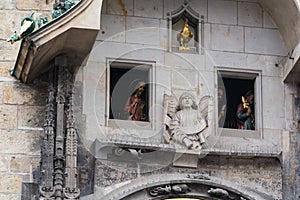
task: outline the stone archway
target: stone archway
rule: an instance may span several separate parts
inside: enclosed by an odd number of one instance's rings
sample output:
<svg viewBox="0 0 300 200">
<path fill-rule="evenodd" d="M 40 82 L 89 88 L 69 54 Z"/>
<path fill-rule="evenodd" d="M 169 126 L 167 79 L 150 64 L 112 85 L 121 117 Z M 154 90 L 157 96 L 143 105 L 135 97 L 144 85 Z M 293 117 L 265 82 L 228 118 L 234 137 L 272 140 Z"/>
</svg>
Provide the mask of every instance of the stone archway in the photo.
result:
<svg viewBox="0 0 300 200">
<path fill-rule="evenodd" d="M 254 200 L 269 200 L 274 199 L 268 195 L 252 191 L 248 188 L 247 188 L 236 185 L 234 183 L 222 180 L 215 177 L 198 174 L 167 174 L 161 175 L 153 175 L 132 180 L 115 186 L 113 191 L 109 192 L 106 194 L 95 193 L 87 197 L 81 199 L 99 199 L 114 200 L 118 199 L 127 200 L 137 200 L 141 199 L 157 200 L 180 199 L 180 198 L 187 199 L 192 199 L 207 200 L 211 199 L 218 200 L 216 199 Z"/>
</svg>

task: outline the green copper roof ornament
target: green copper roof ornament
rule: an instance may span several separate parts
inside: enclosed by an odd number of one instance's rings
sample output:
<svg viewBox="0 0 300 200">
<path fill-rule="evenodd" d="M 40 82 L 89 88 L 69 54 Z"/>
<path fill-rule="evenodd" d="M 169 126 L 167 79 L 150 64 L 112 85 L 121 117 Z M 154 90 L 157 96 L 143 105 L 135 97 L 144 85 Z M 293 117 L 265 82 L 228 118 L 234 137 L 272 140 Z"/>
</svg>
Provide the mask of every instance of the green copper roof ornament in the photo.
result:
<svg viewBox="0 0 300 200">
<path fill-rule="evenodd" d="M 21 28 L 19 34 L 15 31 L 14 34 L 7 39 L 7 42 L 11 42 L 11 44 L 26 37 L 35 30 L 36 26 L 36 20 L 38 20 L 38 28 L 39 28 L 43 25 L 48 22 L 48 19 L 46 17 L 42 18 L 39 18 L 40 14 L 40 13 L 33 12 L 30 14 L 31 15 L 26 17 L 21 20 Z"/>
<path fill-rule="evenodd" d="M 52 19 L 54 19 L 58 17 L 63 14 L 70 9 L 76 4 L 74 0 L 59 0 L 59 2 L 56 0 L 55 1 L 55 3 L 53 5 L 52 15 Z"/>
</svg>

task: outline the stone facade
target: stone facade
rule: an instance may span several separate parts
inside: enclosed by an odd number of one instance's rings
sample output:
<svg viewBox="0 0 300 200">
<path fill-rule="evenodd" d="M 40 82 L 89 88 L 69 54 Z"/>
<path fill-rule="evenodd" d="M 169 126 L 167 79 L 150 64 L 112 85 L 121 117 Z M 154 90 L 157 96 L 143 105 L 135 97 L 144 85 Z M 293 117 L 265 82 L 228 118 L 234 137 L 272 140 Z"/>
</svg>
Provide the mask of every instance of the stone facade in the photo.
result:
<svg viewBox="0 0 300 200">
<path fill-rule="evenodd" d="M 199 49 L 197 53 L 170 51 L 170 31 L 168 14 L 184 4 L 184 0 L 125 0 L 121 1 L 104 0 L 101 13 L 101 28 L 89 57 L 76 71 L 74 89 L 74 112 L 79 135 L 78 155 L 79 171 L 79 184 L 82 191 L 82 199 L 117 195 L 122 196 L 123 187 L 135 186 L 141 190 L 146 189 L 138 180 L 144 180 L 151 185 L 161 174 L 161 185 L 169 176 L 202 175 L 211 179 L 229 183 L 227 188 L 232 188 L 234 184 L 243 186 L 241 192 L 253 191 L 263 193 L 273 199 L 293 199 L 299 195 L 299 162 L 298 135 L 299 121 L 299 86 L 282 83 L 282 65 L 277 65 L 287 54 L 280 32 L 266 9 L 257 0 L 189 0 L 188 4 L 201 17 L 199 23 Z M 19 22 L 33 10 L 38 10 L 43 14 L 49 16 L 52 5 L 39 1 L 12 1 L 6 0 L 0 4 L 1 19 L 0 36 L 2 44 L 0 48 L 0 132 L 2 138 L 0 145 L 0 171 L 1 175 L 0 199 L 21 199 L 22 183 L 31 183 L 37 180 L 33 172 L 38 170 L 40 159 L 47 86 L 42 77 L 29 84 L 23 84 L 7 73 L 13 67 L 18 53 L 19 43 L 12 45 L 4 41 L 19 27 Z M 206 95 L 217 97 L 217 74 L 219 70 L 237 73 L 258 74 L 257 83 L 259 127 L 256 136 L 236 131 L 226 131 L 213 135 L 212 139 L 215 143 L 207 155 L 196 159 L 197 167 L 186 168 L 173 166 L 174 152 L 167 152 L 169 147 L 162 139 L 163 123 L 163 94 L 173 94 L 179 97 L 182 92 L 187 90 L 192 93 L 199 99 Z M 154 82 L 151 95 L 151 128 L 130 128 L 130 123 L 117 122 L 117 126 L 110 126 L 108 90 L 109 86 L 109 63 L 116 60 L 120 62 L 140 63 L 151 66 L 151 81 Z M 128 194 L 128 200 L 132 194 L 140 198 L 144 195 L 137 190 Z M 143 150 L 143 158 L 136 158 L 136 150 Z M 125 154 L 117 154 L 118 147 L 125 149 Z"/>
<path fill-rule="evenodd" d="M 168 52 L 169 39 L 169 30 L 167 14 L 182 5 L 183 1 L 146 1 L 141 5 L 139 1 L 124 1 L 121 6 L 114 1 L 106 1 L 102 9 L 101 30 L 86 65 L 81 68 L 83 80 L 83 111 L 85 128 L 81 131 L 85 138 L 87 147 L 95 140 L 108 141 L 112 138 L 117 138 L 121 141 L 133 141 L 136 136 L 146 140 L 149 136 L 155 141 L 161 141 L 163 93 L 172 93 L 179 97 L 182 92 L 188 90 L 200 98 L 205 95 L 215 96 L 216 74 L 216 69 L 242 71 L 252 70 L 260 73 L 262 89 L 261 93 L 262 115 L 261 135 L 258 139 L 239 136 L 239 133 L 230 133 L 230 137 L 221 136 L 214 147 L 225 152 L 239 152 L 265 154 L 269 155 L 279 153 L 282 148 L 281 143 L 282 131 L 285 127 L 285 122 L 278 116 L 283 116 L 284 89 L 281 85 L 281 69 L 275 67 L 276 61 L 286 54 L 285 48 L 277 28 L 270 18 L 262 17 L 268 14 L 258 2 L 242 2 L 216 0 L 212 1 L 189 1 L 189 5 L 204 18 L 203 28 L 201 32 L 204 48 L 196 54 L 172 52 Z M 153 69 L 155 86 L 154 97 L 154 130 L 132 130 L 120 123 L 118 129 L 106 125 L 109 120 L 105 115 L 107 103 L 107 94 L 105 89 L 108 85 L 108 58 L 133 61 L 151 61 L 155 63 Z M 232 158 L 220 155 L 215 157 L 208 156 L 201 160 L 198 169 L 186 170 L 192 173 L 202 173 L 244 185 L 251 188 L 271 195 L 276 199 L 281 199 L 282 193 L 282 175 L 279 159 L 260 157 L 255 158 L 239 156 Z M 157 161 L 150 161 L 146 164 L 141 161 L 135 161 L 129 163 L 121 159 L 108 162 L 111 164 L 100 164 L 107 159 L 97 161 L 95 182 L 97 191 L 106 191 L 105 187 L 110 186 L 117 182 L 129 181 L 139 177 L 146 176 L 151 180 L 150 174 L 163 173 L 178 173 L 183 170 L 170 167 L 171 161 L 160 166 L 158 171 L 150 168 L 155 162 L 157 166 Z M 278 96 L 278 100 L 273 105 L 269 104 L 273 97 L 269 95 L 270 91 Z M 143 169 L 147 169 L 150 173 L 142 173 Z M 100 126 L 93 126 L 96 122 Z M 95 150 L 96 158 L 98 149 Z M 267 91 L 262 88 L 268 87 Z M 158 153 L 157 157 L 162 156 Z M 91 96 L 95 98 L 86 98 Z"/>
<path fill-rule="evenodd" d="M 15 31 L 19 31 L 21 19 L 30 14 L 34 9 L 49 16 L 49 12 L 52 6 L 38 1 L 9 1 L 2 1 L 0 7 L 1 16 L 0 53 L 0 102 L 1 112 L 0 122 L 1 148 L 0 153 L 1 167 L 1 176 L 0 199 L 14 200 L 21 199 L 21 194 L 22 182 L 30 182 L 32 179 L 32 172 L 39 166 L 40 158 L 40 147 L 42 128 L 44 116 L 44 110 L 46 95 L 46 87 L 41 84 L 33 84 L 25 85 L 14 78 L 8 73 L 9 69 L 13 68 L 19 48 L 19 44 L 12 45 L 5 40 Z"/>
</svg>

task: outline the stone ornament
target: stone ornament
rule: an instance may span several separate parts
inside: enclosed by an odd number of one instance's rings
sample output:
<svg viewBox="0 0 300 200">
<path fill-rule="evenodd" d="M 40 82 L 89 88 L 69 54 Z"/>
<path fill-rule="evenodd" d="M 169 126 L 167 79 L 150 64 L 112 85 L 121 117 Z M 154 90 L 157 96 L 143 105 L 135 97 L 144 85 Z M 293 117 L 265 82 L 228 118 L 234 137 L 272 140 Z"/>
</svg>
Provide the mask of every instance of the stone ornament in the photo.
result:
<svg viewBox="0 0 300 200">
<path fill-rule="evenodd" d="M 76 4 L 74 0 L 61 0 L 57 2 L 55 0 L 55 3 L 53 5 L 52 15 L 52 19 L 56 19 L 57 18 L 72 8 Z"/>
<path fill-rule="evenodd" d="M 43 25 L 47 23 L 48 23 L 48 21 L 47 17 L 40 17 L 41 14 L 37 12 L 33 12 L 30 14 L 31 15 L 26 17 L 21 20 L 21 25 L 20 32 L 18 33 L 15 31 L 13 35 L 10 36 L 7 40 L 7 42 L 9 42 L 12 44 L 17 41 L 22 39 L 26 37 L 36 29 L 36 22 L 39 28 Z"/>
<path fill-rule="evenodd" d="M 192 94 L 188 92 L 184 92 L 180 97 L 178 102 L 175 96 L 164 95 L 164 138 L 167 143 L 174 144 L 175 148 L 179 148 L 195 150 L 200 150 L 208 147 L 207 139 L 210 134 L 209 125 L 211 121 L 212 111 L 212 99 L 208 96 L 203 97 L 197 105 L 195 98 Z"/>
<path fill-rule="evenodd" d="M 155 197 L 159 195 L 174 194 L 184 194 L 190 191 L 190 188 L 185 184 L 179 184 L 175 185 L 172 185 L 174 186 L 168 185 L 157 187 L 153 189 L 149 192 L 150 196 Z"/>
<path fill-rule="evenodd" d="M 202 174 L 189 174 L 185 177 L 193 179 L 206 180 L 210 180 L 210 178 L 209 177 Z"/>
<path fill-rule="evenodd" d="M 216 197 L 224 199 L 235 199 L 235 198 L 230 196 L 228 192 L 228 191 L 225 190 L 220 188 L 211 188 L 207 191 L 212 197 Z"/>
<path fill-rule="evenodd" d="M 48 23 L 48 21 L 47 17 L 40 17 L 41 13 L 36 12 L 32 12 L 30 15 L 26 17 L 21 20 L 21 27 L 19 32 L 18 34 L 16 30 L 7 40 L 7 42 L 9 42 L 12 44 L 17 41 L 27 37 L 29 35 L 36 30 L 40 28 L 44 25 Z M 59 1 L 55 1 L 53 5 L 53 9 L 51 12 L 52 19 L 55 19 L 62 15 L 72 8 L 78 3 L 81 1 L 79 0 L 77 3 L 73 0 L 61 0 Z"/>
</svg>

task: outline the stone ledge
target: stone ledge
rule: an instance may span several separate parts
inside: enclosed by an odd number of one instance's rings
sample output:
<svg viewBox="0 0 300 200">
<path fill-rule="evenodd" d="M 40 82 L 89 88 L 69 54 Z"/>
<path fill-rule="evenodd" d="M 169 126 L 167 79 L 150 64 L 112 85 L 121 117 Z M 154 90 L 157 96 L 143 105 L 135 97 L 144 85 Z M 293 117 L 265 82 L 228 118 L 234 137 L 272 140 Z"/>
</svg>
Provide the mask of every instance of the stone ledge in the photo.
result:
<svg viewBox="0 0 300 200">
<path fill-rule="evenodd" d="M 137 138 L 134 140 L 125 140 L 121 139 L 108 139 L 104 141 L 100 141 L 96 139 L 93 144 L 91 150 L 96 158 L 102 158 L 107 159 L 107 155 L 103 155 L 102 149 L 109 148 L 132 149 L 137 151 L 141 150 L 150 151 L 158 151 L 162 152 L 192 155 L 199 154 L 198 158 L 202 158 L 206 155 L 227 156 L 234 157 L 247 157 L 278 158 L 281 162 L 281 157 L 282 153 L 280 149 L 276 149 L 260 148 L 256 149 L 246 148 L 241 149 L 235 148 L 237 149 L 226 147 L 224 148 L 220 147 L 216 147 L 205 149 L 198 151 L 189 150 L 185 149 L 175 149 L 173 145 L 163 143 L 158 140 L 151 140 L 143 139 L 143 141 Z"/>
</svg>

